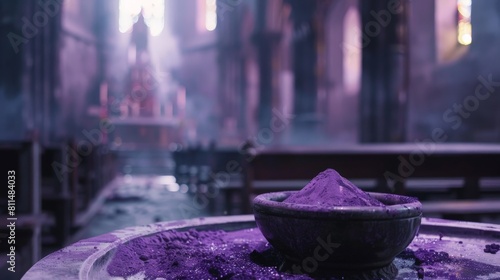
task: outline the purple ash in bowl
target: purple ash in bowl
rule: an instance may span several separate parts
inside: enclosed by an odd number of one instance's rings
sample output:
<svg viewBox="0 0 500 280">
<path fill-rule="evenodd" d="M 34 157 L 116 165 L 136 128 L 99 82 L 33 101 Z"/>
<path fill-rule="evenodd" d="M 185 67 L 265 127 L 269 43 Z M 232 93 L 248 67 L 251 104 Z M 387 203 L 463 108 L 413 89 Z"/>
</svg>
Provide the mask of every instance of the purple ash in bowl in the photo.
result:
<svg viewBox="0 0 500 280">
<path fill-rule="evenodd" d="M 318 174 L 315 178 L 314 178 L 301 190 L 292 194 L 282 202 L 288 203 L 314 205 L 325 207 L 340 206 L 383 206 L 385 205 L 357 187 L 347 179 L 343 177 L 336 171 L 332 169 L 328 169 Z"/>
</svg>

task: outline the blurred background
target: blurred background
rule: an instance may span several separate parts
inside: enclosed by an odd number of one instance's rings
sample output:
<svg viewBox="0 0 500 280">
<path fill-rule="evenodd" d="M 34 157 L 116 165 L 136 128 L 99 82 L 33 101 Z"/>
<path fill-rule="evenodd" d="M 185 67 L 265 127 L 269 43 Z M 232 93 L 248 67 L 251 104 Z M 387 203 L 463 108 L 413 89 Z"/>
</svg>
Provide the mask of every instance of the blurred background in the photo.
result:
<svg viewBox="0 0 500 280">
<path fill-rule="evenodd" d="M 466 220 L 498 222 L 499 201 L 481 200 L 497 197 L 500 192 L 498 161 L 500 136 L 500 1 L 468 0 L 132 0 L 21 0 L 0 2 L 0 174 L 7 180 L 7 171 L 15 170 L 15 205 L 18 271 L 26 270 L 41 257 L 75 241 L 125 227 L 195 217 L 250 213 L 248 204 L 259 185 L 263 190 L 299 188 L 315 175 L 294 176 L 294 182 L 286 182 L 288 158 L 278 155 L 324 154 L 327 159 L 345 150 L 361 156 L 360 163 L 373 164 L 363 155 L 392 155 L 390 164 L 399 178 L 404 177 L 406 189 L 399 185 L 388 190 L 417 196 L 423 201 L 430 201 L 429 215 Z M 417 173 L 407 172 L 397 167 L 399 154 L 408 156 L 414 167 L 426 165 L 410 157 L 426 150 L 419 142 L 452 156 L 431 167 L 439 172 Z M 386 173 L 364 174 L 347 170 L 363 189 L 387 187 L 379 178 L 388 179 Z M 259 175 L 252 171 L 260 161 L 266 163 L 284 176 Z M 9 215 L 8 188 L 3 188 L 0 213 L 3 224 Z M 477 162 L 490 164 L 461 177 L 452 172 L 466 165 L 477 166 Z M 2 266 L 6 264 L 8 228 L 1 231 Z M 323 171 L 303 160 L 304 167 L 311 175 Z M 464 154 L 471 157 L 469 164 L 458 160 Z M 459 198 L 471 204 L 448 204 Z"/>
</svg>

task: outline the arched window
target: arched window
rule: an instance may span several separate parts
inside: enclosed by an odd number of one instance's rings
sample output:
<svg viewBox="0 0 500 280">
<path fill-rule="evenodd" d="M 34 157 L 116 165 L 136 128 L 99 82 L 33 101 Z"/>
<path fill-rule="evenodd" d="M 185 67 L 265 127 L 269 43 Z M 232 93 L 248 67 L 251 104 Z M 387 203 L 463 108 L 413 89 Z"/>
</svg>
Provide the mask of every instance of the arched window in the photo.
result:
<svg viewBox="0 0 500 280">
<path fill-rule="evenodd" d="M 457 38 L 459 43 L 463 45 L 467 45 L 471 44 L 472 40 L 471 12 L 471 0 L 457 0 L 458 16 L 458 27 L 457 31 L 458 35 Z"/>
<path fill-rule="evenodd" d="M 352 95 L 356 94 L 359 92 L 361 84 L 361 64 L 362 54 L 361 50 L 362 44 L 361 39 L 361 21 L 360 16 L 357 10 L 353 5 L 347 11 L 344 18 L 343 47 L 343 83 L 344 93 Z"/>
<path fill-rule="evenodd" d="M 149 28 L 150 32 L 152 36 L 156 36 L 160 34 L 164 27 L 165 17 L 164 19 L 165 9 L 165 0 L 120 0 L 119 7 L 119 28 L 120 32 L 124 33 L 130 31 L 132 27 L 137 20 L 142 10 L 145 21 Z"/>
<path fill-rule="evenodd" d="M 440 64 L 446 64 L 457 60 L 467 53 L 468 47 L 472 42 L 471 9 L 471 0 L 440 0 L 435 2 L 435 31 L 436 53 L 437 62 Z"/>
<path fill-rule="evenodd" d="M 212 31 L 216 29 L 217 23 L 217 5 L 216 0 L 198 0 L 197 7 L 197 23 L 198 31 L 202 32 L 205 31 Z"/>
</svg>

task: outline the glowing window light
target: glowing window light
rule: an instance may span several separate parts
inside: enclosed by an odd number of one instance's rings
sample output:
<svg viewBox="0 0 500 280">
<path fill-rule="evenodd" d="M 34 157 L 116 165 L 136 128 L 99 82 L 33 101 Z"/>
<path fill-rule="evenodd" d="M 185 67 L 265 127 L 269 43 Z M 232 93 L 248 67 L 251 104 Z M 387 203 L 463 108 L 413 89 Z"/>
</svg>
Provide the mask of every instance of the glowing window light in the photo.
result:
<svg viewBox="0 0 500 280">
<path fill-rule="evenodd" d="M 206 30 L 211 31 L 215 30 L 215 29 L 217 25 L 217 9 L 216 0 L 205 0 L 205 26 Z"/>
<path fill-rule="evenodd" d="M 471 30 L 472 32 L 472 27 L 470 23 L 466 22 L 459 22 L 458 29 L 458 40 L 460 44 L 465 45 L 470 45 L 472 41 Z"/>
<path fill-rule="evenodd" d="M 472 36 L 471 13 L 471 4 L 472 0 L 457 0 L 457 6 L 459 18 L 458 27 L 457 38 L 459 43 L 463 45 L 470 45 L 472 42 Z"/>
<path fill-rule="evenodd" d="M 343 43 L 345 47 L 343 54 L 343 61 L 342 65 L 343 69 L 343 85 L 345 93 L 349 95 L 355 95 L 359 93 L 361 84 L 361 71 L 362 59 L 361 50 L 362 46 L 361 25 L 361 21 L 359 13 L 356 8 L 351 6 L 347 11 L 344 17 L 344 32 Z"/>
<path fill-rule="evenodd" d="M 152 36 L 156 36 L 160 34 L 164 27 L 164 22 L 165 0 L 143 0 L 143 9 L 144 9 L 143 13 L 145 21 L 149 28 Z"/>
<path fill-rule="evenodd" d="M 142 8 L 145 21 L 149 28 L 150 32 L 152 36 L 156 36 L 160 34 L 164 27 L 164 22 L 165 0 L 120 0 L 119 7 L 119 31 L 123 33 L 129 32 L 136 21 L 137 21 Z"/>
<path fill-rule="evenodd" d="M 141 1 L 135 0 L 120 0 L 119 7 L 119 28 L 120 32 L 124 33 L 130 30 L 135 22 L 137 22 L 138 16 L 141 10 L 142 4 L 141 6 Z"/>
</svg>

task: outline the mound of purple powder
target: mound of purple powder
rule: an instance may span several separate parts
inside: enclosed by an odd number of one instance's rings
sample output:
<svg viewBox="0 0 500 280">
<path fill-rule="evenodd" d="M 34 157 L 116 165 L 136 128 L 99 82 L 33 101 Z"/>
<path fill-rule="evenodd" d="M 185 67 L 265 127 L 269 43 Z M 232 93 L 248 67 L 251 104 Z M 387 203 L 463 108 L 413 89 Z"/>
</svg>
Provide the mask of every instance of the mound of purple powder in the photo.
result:
<svg viewBox="0 0 500 280">
<path fill-rule="evenodd" d="M 324 207 L 341 206 L 383 206 L 385 205 L 357 187 L 348 180 L 340 175 L 338 172 L 332 169 L 328 169 L 318 174 L 314 179 L 313 179 L 301 190 L 291 195 L 282 202 L 300 204 L 316 205 Z"/>
</svg>

